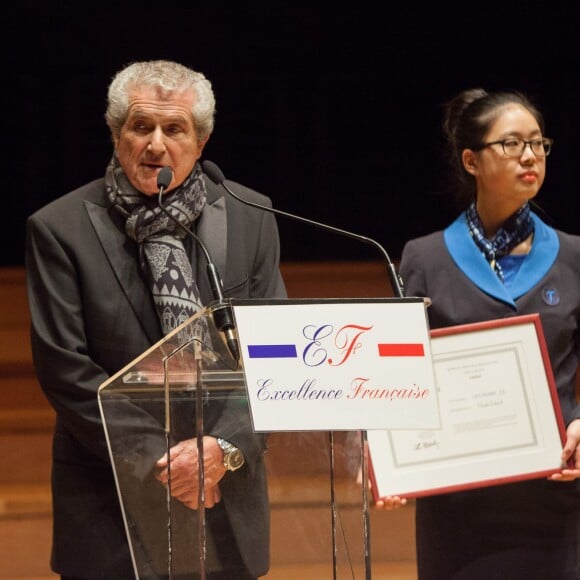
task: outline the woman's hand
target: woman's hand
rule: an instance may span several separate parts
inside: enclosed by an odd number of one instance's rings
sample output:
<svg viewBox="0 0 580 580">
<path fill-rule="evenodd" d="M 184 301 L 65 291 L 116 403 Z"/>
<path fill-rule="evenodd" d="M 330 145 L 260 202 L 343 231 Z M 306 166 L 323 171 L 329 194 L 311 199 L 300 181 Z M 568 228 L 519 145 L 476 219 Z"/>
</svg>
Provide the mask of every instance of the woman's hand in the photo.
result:
<svg viewBox="0 0 580 580">
<path fill-rule="evenodd" d="M 564 468 L 561 472 L 551 475 L 548 479 L 555 481 L 571 481 L 580 477 L 580 419 L 574 419 L 567 428 L 567 440 L 562 452 L 562 463 L 566 466 L 571 458 L 572 460 L 573 468 Z"/>
</svg>

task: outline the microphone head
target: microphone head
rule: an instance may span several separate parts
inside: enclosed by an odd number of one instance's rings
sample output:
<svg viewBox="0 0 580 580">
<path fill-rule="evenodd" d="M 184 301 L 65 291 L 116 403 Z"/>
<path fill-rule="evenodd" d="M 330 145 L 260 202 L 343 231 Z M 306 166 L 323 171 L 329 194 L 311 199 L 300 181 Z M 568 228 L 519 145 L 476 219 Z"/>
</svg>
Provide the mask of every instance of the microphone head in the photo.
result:
<svg viewBox="0 0 580 580">
<path fill-rule="evenodd" d="M 202 164 L 203 169 L 207 176 L 217 185 L 221 185 L 225 180 L 225 176 L 216 164 L 208 160 L 204 160 Z"/>
<path fill-rule="evenodd" d="M 157 185 L 158 189 L 167 189 L 172 180 L 173 176 L 173 172 L 170 167 L 164 165 L 159 172 L 157 178 Z"/>
</svg>

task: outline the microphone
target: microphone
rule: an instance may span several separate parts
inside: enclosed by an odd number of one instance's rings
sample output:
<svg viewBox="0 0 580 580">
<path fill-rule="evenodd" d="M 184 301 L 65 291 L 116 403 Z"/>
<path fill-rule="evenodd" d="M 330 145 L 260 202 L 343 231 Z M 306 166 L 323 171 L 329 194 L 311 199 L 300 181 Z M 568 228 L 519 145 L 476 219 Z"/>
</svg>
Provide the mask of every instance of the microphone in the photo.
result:
<svg viewBox="0 0 580 580">
<path fill-rule="evenodd" d="M 383 246 L 373 239 L 348 231 L 303 217 L 280 210 L 252 202 L 244 199 L 232 191 L 225 182 L 225 176 L 216 164 L 206 159 L 202 164 L 203 170 L 216 185 L 220 185 L 234 198 L 244 204 L 253 207 L 302 222 L 375 246 L 382 254 L 386 262 L 389 279 L 395 295 L 400 298 L 404 298 L 404 286 L 402 280 L 396 271 L 395 266 Z"/>
<path fill-rule="evenodd" d="M 236 362 L 239 362 L 240 354 L 238 343 L 235 332 L 235 326 L 231 306 L 224 299 L 222 283 L 216 268 L 205 245 L 199 237 L 192 231 L 177 220 L 162 203 L 162 198 L 163 194 L 171 182 L 173 177 L 173 173 L 170 167 L 164 166 L 159 172 L 157 178 L 157 186 L 159 191 L 158 198 L 158 207 L 193 240 L 201 249 L 205 257 L 207 265 L 207 273 L 214 298 L 218 304 L 212 311 L 215 324 L 219 331 L 224 333 L 227 345 L 230 353 Z"/>
</svg>

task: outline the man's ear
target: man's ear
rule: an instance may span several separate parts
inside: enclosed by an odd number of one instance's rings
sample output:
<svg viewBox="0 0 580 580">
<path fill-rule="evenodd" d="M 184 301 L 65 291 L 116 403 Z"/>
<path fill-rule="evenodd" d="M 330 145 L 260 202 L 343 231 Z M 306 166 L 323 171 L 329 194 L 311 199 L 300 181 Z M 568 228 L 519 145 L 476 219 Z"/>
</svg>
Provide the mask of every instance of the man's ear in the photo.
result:
<svg viewBox="0 0 580 580">
<path fill-rule="evenodd" d="M 200 158 L 203 151 L 203 150 L 209 139 L 209 136 L 202 140 L 198 140 L 198 144 L 200 156 Z"/>
<path fill-rule="evenodd" d="M 473 150 L 469 149 L 465 149 L 462 153 L 462 162 L 464 167 L 466 171 L 472 175 L 476 175 L 478 170 L 478 166 L 477 161 L 478 161 L 477 154 Z"/>
</svg>

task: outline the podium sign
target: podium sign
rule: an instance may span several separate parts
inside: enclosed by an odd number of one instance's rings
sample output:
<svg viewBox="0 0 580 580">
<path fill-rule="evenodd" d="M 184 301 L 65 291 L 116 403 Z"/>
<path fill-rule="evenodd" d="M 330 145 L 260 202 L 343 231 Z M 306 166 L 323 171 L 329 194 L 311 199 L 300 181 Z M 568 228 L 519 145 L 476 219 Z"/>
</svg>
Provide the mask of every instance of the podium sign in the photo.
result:
<svg viewBox="0 0 580 580">
<path fill-rule="evenodd" d="M 424 301 L 418 298 L 386 299 L 249 302 L 233 302 L 234 311 L 254 429 L 258 431 L 329 430 L 351 430 L 439 428 L 439 414 Z"/>
</svg>

